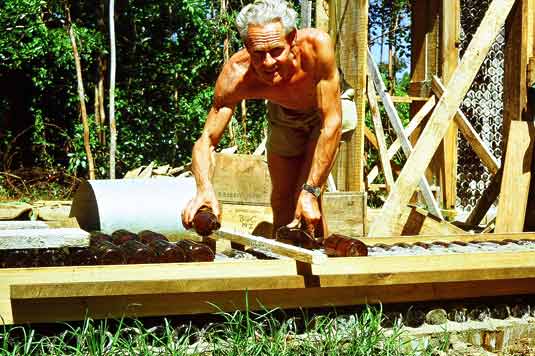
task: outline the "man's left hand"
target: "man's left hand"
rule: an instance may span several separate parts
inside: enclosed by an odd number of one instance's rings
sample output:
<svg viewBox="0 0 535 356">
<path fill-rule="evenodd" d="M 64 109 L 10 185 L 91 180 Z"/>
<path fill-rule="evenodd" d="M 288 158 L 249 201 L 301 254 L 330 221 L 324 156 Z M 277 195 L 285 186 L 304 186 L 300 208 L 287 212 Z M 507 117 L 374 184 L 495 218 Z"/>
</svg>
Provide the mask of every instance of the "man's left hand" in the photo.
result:
<svg viewBox="0 0 535 356">
<path fill-rule="evenodd" d="M 318 198 L 317 198 L 311 193 L 304 190 L 300 192 L 300 194 L 297 203 L 295 213 L 295 220 L 287 226 L 298 226 L 300 222 L 304 224 L 304 229 L 311 235 L 309 236 L 315 237 L 314 230 L 316 225 L 320 222 L 321 218 L 321 212 L 319 208 Z"/>
</svg>

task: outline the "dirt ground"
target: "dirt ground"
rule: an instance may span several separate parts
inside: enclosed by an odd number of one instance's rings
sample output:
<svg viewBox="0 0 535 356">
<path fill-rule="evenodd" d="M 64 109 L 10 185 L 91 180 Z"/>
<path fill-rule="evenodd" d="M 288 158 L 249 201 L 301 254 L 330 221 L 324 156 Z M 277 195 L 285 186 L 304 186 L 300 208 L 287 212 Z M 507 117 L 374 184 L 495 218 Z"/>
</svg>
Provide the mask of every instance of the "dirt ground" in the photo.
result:
<svg viewBox="0 0 535 356">
<path fill-rule="evenodd" d="M 452 342 L 450 349 L 446 352 L 439 352 L 437 356 L 535 356 L 535 340 L 531 340 L 527 339 L 521 339 L 510 345 L 507 349 L 502 352 L 494 353 L 496 352 L 490 352 L 481 347 L 461 342 Z"/>
</svg>

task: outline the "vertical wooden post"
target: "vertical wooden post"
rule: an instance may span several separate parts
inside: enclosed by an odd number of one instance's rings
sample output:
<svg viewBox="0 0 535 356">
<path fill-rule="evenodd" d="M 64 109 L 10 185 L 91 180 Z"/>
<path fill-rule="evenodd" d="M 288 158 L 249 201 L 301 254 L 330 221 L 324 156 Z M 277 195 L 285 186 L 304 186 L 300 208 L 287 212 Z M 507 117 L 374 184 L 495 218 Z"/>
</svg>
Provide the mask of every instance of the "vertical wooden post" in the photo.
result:
<svg viewBox="0 0 535 356">
<path fill-rule="evenodd" d="M 368 0 L 331 0 L 329 8 L 329 32 L 336 45 L 336 54 L 339 66 L 343 72 L 344 78 L 355 90 L 354 100 L 356 105 L 358 119 L 356 128 L 346 140 L 346 185 L 337 188 L 344 190 L 363 192 L 365 188 L 364 179 L 364 141 L 366 89 L 367 58 L 368 44 Z"/>
<path fill-rule="evenodd" d="M 459 49 L 458 49 L 460 29 L 460 0 L 442 0 L 440 22 L 440 46 L 440 65 L 442 80 L 446 86 L 459 62 Z M 443 144 L 443 172 L 440 183 L 442 194 L 442 204 L 445 209 L 451 210 L 455 209 L 456 200 L 457 168 L 457 129 L 456 124 L 452 123 L 444 139 Z"/>
<path fill-rule="evenodd" d="M 365 191 L 364 176 L 364 139 L 366 88 L 367 63 L 368 41 L 368 0 L 353 0 L 356 7 L 356 24 L 354 32 L 351 35 L 351 39 L 354 45 L 354 55 L 356 56 L 355 81 L 355 95 L 354 99 L 356 104 L 358 121 L 356 128 L 349 143 L 348 156 L 348 183 L 347 190 L 361 192 Z"/>
<path fill-rule="evenodd" d="M 327 32 L 329 31 L 329 0 L 316 0 L 315 27 L 324 31 Z"/>
<path fill-rule="evenodd" d="M 533 55 L 533 43 L 528 43 L 529 40 L 533 40 L 533 26 L 530 26 L 530 7 L 533 8 L 533 0 L 517 0 L 507 20 L 505 27 L 505 49 L 504 58 L 505 62 L 504 67 L 504 114 L 503 123 L 504 151 L 507 146 L 506 142 L 511 121 L 525 119 L 527 107 L 527 67 L 529 62 L 529 58 Z"/>
<path fill-rule="evenodd" d="M 432 76 L 437 74 L 439 58 L 438 57 L 438 47 L 440 0 L 412 0 L 411 15 L 412 16 L 411 25 L 412 50 L 411 57 L 411 81 L 409 87 L 408 94 L 412 96 L 426 97 L 430 95 L 431 81 Z M 440 176 L 440 169 L 434 164 L 437 160 L 437 156 L 442 157 L 440 147 L 438 152 L 426 173 L 429 182 L 433 185 L 433 176 Z M 410 116 L 413 117 L 419 111 L 424 102 L 412 102 L 410 109 Z M 411 136 L 411 141 L 414 146 L 425 124 L 415 130 Z"/>
</svg>

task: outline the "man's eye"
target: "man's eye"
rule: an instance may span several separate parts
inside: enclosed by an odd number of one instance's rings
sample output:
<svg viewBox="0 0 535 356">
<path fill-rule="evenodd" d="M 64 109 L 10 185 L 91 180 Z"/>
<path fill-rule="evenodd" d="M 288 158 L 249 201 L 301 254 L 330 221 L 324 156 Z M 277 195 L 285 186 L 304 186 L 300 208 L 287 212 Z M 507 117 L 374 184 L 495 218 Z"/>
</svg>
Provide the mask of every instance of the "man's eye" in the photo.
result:
<svg viewBox="0 0 535 356">
<path fill-rule="evenodd" d="M 270 51 L 270 55 L 273 57 L 277 57 L 281 55 L 284 49 L 282 48 L 275 48 Z"/>
</svg>

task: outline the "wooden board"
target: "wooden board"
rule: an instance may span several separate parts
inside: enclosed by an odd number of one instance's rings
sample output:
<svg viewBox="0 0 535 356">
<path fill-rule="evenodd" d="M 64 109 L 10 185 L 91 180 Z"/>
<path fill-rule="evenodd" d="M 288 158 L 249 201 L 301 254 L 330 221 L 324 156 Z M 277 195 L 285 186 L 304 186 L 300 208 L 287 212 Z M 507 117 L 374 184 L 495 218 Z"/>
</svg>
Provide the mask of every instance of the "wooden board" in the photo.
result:
<svg viewBox="0 0 535 356">
<path fill-rule="evenodd" d="M 470 225 L 478 225 L 482 220 L 485 216 L 487 212 L 492 205 L 496 200 L 499 194 L 502 177 L 503 170 L 504 169 L 500 168 L 497 173 L 493 176 L 489 185 L 485 190 L 467 219 L 466 223 Z"/>
<path fill-rule="evenodd" d="M 69 217 L 72 201 L 37 201 L 32 203 L 34 210 L 37 214 L 36 218 L 47 221 L 65 220 Z"/>
<path fill-rule="evenodd" d="M 322 199 L 323 209 L 330 231 L 352 236 L 363 236 L 365 231 L 367 206 L 366 208 L 366 193 L 352 192 L 324 192 Z M 272 222 L 272 211 L 270 206 L 260 206 L 222 203 L 222 227 L 228 231 L 233 232 L 239 232 L 252 233 L 256 226 L 263 221 L 270 223 Z"/>
<path fill-rule="evenodd" d="M 270 205 L 271 184 L 265 156 L 258 156 L 234 154 L 228 154 L 216 153 L 216 164 L 214 174 L 212 181 L 218 199 L 223 203 L 251 205 Z"/>
<path fill-rule="evenodd" d="M 289 257 L 295 260 L 311 264 L 319 264 L 324 263 L 327 259 L 326 255 L 317 250 L 310 250 L 287 244 L 271 239 L 240 232 L 230 232 L 220 229 L 213 234 L 219 238 L 227 239 L 232 242 L 255 248 L 266 249 L 280 255 Z"/>
<path fill-rule="evenodd" d="M 531 176 L 533 149 L 533 142 L 535 139 L 535 127 L 533 122 L 517 121 L 510 122 L 510 128 L 501 184 L 500 197 L 497 214 L 495 232 L 519 232 L 523 231 L 529 192 Z"/>
<path fill-rule="evenodd" d="M 323 209 L 330 233 L 338 233 L 350 236 L 363 236 L 366 228 L 367 201 L 366 197 L 366 193 L 356 192 L 328 192 L 323 194 L 322 202 Z"/>
<path fill-rule="evenodd" d="M 83 319 L 86 315 L 94 318 L 133 317 L 182 314 L 209 313 L 220 310 L 231 311 L 241 309 L 326 307 L 372 303 L 414 302 L 487 296 L 530 294 L 535 293 L 535 252 L 518 253 L 417 256 L 398 257 L 390 256 L 329 259 L 325 264 L 312 266 L 311 271 L 319 278 L 320 287 L 306 288 L 302 276 L 297 275 L 295 262 L 288 260 L 149 265 L 62 267 L 0 270 L 0 315 L 6 324 L 33 322 L 42 322 Z"/>
<path fill-rule="evenodd" d="M 400 217 L 404 208 L 409 201 L 439 144 L 449 128 L 450 120 L 454 115 L 471 84 L 498 33 L 501 29 L 514 3 L 514 0 L 493 0 L 482 21 L 480 26 L 473 37 L 459 65 L 456 69 L 443 95 L 439 101 L 412 153 L 409 157 L 391 193 L 383 206 L 381 218 L 376 220 L 370 228 L 370 234 L 374 236 L 391 235 L 391 228 Z"/>
</svg>

